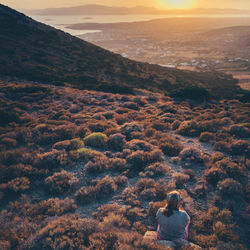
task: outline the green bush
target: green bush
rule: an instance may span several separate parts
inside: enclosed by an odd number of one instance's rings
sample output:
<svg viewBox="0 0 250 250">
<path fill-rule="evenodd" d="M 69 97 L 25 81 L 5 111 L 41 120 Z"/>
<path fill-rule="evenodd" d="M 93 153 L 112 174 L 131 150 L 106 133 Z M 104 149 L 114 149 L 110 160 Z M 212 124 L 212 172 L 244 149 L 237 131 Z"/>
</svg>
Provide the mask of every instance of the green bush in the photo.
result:
<svg viewBox="0 0 250 250">
<path fill-rule="evenodd" d="M 84 147 L 84 142 L 79 138 L 75 138 L 71 140 L 71 148 L 74 150 L 79 149 Z"/>
<path fill-rule="evenodd" d="M 108 138 L 105 134 L 98 132 L 97 133 L 93 133 L 88 136 L 84 138 L 84 141 L 85 145 L 93 147 L 101 148 L 105 146 L 108 139 Z"/>
</svg>

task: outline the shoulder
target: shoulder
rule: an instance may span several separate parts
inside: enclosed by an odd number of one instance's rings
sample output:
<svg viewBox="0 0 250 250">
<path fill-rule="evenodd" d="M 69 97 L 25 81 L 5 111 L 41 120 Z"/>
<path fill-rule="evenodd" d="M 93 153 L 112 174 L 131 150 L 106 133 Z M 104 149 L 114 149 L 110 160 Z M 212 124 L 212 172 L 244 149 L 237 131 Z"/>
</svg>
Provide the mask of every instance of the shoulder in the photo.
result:
<svg viewBox="0 0 250 250">
<path fill-rule="evenodd" d="M 184 218 L 187 220 L 191 219 L 190 218 L 186 211 L 184 210 L 179 210 L 179 214 Z"/>
</svg>

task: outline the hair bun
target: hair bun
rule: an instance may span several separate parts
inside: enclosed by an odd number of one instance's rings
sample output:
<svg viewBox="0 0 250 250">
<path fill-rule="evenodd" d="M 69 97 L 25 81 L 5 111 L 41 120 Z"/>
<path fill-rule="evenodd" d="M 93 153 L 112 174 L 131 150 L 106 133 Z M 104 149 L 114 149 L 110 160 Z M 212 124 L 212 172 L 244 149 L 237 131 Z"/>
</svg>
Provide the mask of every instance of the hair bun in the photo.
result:
<svg viewBox="0 0 250 250">
<path fill-rule="evenodd" d="M 170 192 L 167 196 L 167 200 L 168 202 L 172 200 L 177 200 L 179 203 L 181 199 L 180 194 L 178 191 L 174 191 Z"/>
</svg>

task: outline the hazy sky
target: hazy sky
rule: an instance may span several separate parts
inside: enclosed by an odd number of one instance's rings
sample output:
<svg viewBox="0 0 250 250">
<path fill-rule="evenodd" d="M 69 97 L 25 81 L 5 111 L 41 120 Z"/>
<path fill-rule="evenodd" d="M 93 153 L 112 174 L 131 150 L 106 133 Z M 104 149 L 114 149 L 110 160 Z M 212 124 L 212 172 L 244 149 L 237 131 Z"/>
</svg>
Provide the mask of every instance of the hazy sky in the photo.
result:
<svg viewBox="0 0 250 250">
<path fill-rule="evenodd" d="M 138 5 L 158 7 L 173 8 L 229 8 L 246 9 L 250 9 L 250 0 L 125 0 L 70 0 L 72 1 L 64 0 L 44 0 L 40 1 L 34 0 L 0 0 L 0 3 L 7 5 L 13 8 L 21 10 L 22 9 L 46 8 L 55 7 L 64 7 L 81 5 L 88 4 L 95 4 L 93 3 L 99 4 L 117 6 L 133 6 Z"/>
</svg>

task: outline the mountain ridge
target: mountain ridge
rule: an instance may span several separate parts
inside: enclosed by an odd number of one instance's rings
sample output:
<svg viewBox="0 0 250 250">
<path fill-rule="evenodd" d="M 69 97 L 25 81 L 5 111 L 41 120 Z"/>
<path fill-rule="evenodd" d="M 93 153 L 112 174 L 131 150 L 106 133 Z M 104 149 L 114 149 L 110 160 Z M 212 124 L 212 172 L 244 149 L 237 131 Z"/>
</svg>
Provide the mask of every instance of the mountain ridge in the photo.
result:
<svg viewBox="0 0 250 250">
<path fill-rule="evenodd" d="M 234 9 L 228 9 L 210 8 L 206 9 L 202 8 L 184 9 L 160 9 L 152 7 L 143 6 L 127 7 L 110 6 L 95 4 L 89 4 L 87 5 L 82 5 L 71 7 L 52 8 L 29 10 L 25 11 L 29 14 L 42 15 L 80 15 L 84 14 L 89 15 L 93 14 L 94 15 L 104 15 L 125 14 L 123 15 L 130 14 L 148 14 L 165 15 L 163 14 L 170 15 L 203 15 L 201 14 L 215 15 L 246 14 L 250 14 L 250 10 Z"/>
</svg>

